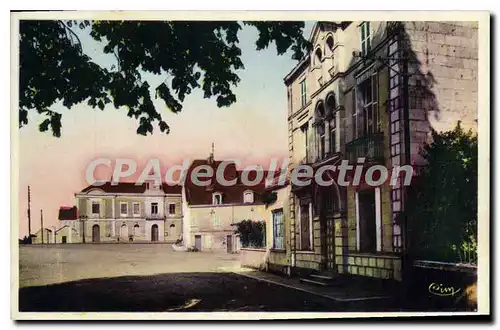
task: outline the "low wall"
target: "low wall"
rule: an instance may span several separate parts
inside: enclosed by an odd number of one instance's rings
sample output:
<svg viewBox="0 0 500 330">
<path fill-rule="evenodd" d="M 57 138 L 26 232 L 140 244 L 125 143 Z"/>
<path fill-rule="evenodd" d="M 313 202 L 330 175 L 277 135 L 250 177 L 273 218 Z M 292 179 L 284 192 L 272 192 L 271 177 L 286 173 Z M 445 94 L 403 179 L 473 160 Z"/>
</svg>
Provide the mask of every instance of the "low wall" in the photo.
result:
<svg viewBox="0 0 500 330">
<path fill-rule="evenodd" d="M 267 270 L 267 253 L 266 249 L 244 248 L 240 248 L 240 256 L 241 266 L 246 267 L 253 268 L 261 270 Z"/>
<path fill-rule="evenodd" d="M 354 275 L 367 276 L 372 277 L 400 281 L 402 280 L 401 267 L 401 260 L 399 256 L 385 255 L 381 255 L 365 253 L 350 252 L 347 257 L 347 273 Z M 336 260 L 337 264 L 341 264 L 345 260 Z M 342 259 L 342 257 L 337 257 L 338 259 Z M 338 273 L 342 273 L 340 269 Z"/>
<path fill-rule="evenodd" d="M 406 300 L 411 303 L 409 307 L 415 310 L 421 310 L 423 305 L 428 310 L 469 311 L 473 311 L 477 309 L 476 285 L 477 283 L 477 268 L 473 266 L 445 263 L 429 261 L 415 261 L 411 270 L 409 278 L 407 282 L 406 296 L 410 298 Z"/>
</svg>

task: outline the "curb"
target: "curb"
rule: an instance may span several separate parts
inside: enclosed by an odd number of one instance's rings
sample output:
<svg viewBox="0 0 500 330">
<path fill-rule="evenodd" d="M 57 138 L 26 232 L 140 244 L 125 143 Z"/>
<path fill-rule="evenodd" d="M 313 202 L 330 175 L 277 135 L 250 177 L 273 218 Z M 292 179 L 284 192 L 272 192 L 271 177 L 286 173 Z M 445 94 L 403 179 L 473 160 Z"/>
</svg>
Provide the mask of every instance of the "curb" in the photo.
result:
<svg viewBox="0 0 500 330">
<path fill-rule="evenodd" d="M 234 272 L 232 273 L 239 275 L 254 279 L 255 280 L 266 282 L 274 284 L 304 292 L 325 298 L 335 301 L 340 302 L 351 302 L 362 301 L 382 299 L 388 299 L 392 296 L 374 296 L 370 297 L 350 298 L 340 298 L 334 297 L 316 292 L 295 286 L 286 284 L 279 282 L 254 276 L 249 275 L 244 273 Z"/>
</svg>

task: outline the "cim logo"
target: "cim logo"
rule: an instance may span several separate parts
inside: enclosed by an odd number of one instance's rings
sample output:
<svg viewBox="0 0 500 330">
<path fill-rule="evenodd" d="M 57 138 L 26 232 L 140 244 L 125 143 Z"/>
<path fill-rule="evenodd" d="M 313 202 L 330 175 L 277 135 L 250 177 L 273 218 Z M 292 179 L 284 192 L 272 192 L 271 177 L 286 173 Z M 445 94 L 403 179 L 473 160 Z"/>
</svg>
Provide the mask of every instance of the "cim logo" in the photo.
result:
<svg viewBox="0 0 500 330">
<path fill-rule="evenodd" d="M 462 290 L 459 288 L 457 289 L 452 286 L 444 286 L 441 284 L 435 283 L 431 283 L 428 288 L 428 291 L 432 294 L 440 296 L 453 296 Z"/>
</svg>

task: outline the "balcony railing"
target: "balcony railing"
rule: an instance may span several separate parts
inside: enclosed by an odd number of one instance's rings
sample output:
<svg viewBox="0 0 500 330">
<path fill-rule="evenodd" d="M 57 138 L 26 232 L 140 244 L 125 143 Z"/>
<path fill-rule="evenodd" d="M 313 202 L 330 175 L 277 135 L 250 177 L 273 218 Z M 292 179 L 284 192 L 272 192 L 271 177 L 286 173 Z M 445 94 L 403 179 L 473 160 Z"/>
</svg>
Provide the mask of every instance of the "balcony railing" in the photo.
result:
<svg viewBox="0 0 500 330">
<path fill-rule="evenodd" d="M 383 162 L 384 158 L 383 133 L 376 133 L 368 136 L 364 136 L 350 142 L 346 145 L 346 149 L 349 163 L 357 163 L 358 158 L 365 158 L 365 162 Z"/>
</svg>

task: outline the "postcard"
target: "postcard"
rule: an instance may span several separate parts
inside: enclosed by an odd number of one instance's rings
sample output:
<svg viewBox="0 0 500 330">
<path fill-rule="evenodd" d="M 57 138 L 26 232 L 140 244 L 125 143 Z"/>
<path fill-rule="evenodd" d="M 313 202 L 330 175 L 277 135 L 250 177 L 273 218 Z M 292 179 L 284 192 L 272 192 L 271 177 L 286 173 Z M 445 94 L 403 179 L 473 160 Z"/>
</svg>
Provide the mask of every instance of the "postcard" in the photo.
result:
<svg viewBox="0 0 500 330">
<path fill-rule="evenodd" d="M 489 92 L 490 16 L 485 12 L 35 12 L 11 12 L 12 222 L 12 318 L 18 320 L 159 319 L 163 320 L 336 318 L 447 315 L 489 316 L 490 312 L 489 251 Z"/>
</svg>

